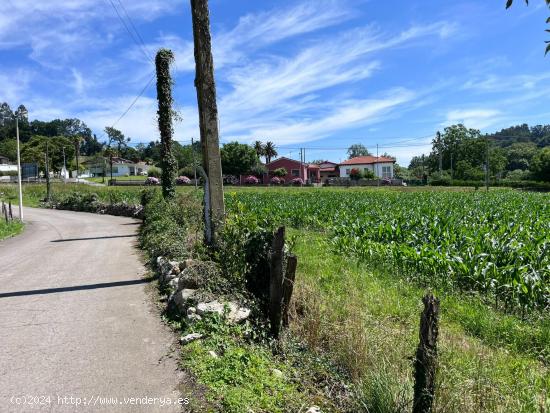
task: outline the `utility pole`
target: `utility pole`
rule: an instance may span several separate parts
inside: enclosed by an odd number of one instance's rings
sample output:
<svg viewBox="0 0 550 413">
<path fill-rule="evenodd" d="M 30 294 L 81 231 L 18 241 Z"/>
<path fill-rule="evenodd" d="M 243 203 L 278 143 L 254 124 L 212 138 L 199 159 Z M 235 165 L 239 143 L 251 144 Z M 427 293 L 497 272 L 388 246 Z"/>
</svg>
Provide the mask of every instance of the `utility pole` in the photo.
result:
<svg viewBox="0 0 550 413">
<path fill-rule="evenodd" d="M 64 168 L 63 173 L 63 179 L 65 185 L 66 183 L 66 179 L 67 179 L 66 175 L 67 173 L 66 162 L 65 149 L 64 147 L 62 148 L 63 154 L 63 164 Z"/>
<path fill-rule="evenodd" d="M 379 168 L 379 146 L 378 144 L 376 145 L 377 149 L 377 157 L 375 165 L 376 165 L 376 170 L 377 186 L 380 186 Z"/>
<path fill-rule="evenodd" d="M 439 131 L 436 134 L 436 139 L 435 139 L 437 146 L 439 158 L 439 172 L 441 175 L 443 168 L 443 159 L 442 148 L 441 135 Z"/>
<path fill-rule="evenodd" d="M 17 113 L 16 118 L 16 130 L 17 152 L 17 157 L 18 179 L 18 183 L 19 213 L 19 217 L 22 223 L 23 221 L 23 209 L 22 186 L 22 175 L 21 170 L 20 147 L 20 143 L 19 134 L 18 121 L 19 113 Z"/>
<path fill-rule="evenodd" d="M 489 191 L 489 141 L 487 137 L 486 142 L 486 152 L 485 171 L 485 177 L 486 191 Z"/>
<path fill-rule="evenodd" d="M 76 181 L 78 184 L 79 176 L 79 161 L 80 143 L 80 138 L 79 136 L 75 142 L 76 156 L 76 165 L 77 169 L 76 174 Z"/>
<path fill-rule="evenodd" d="M 197 174 L 197 168 L 195 160 L 194 142 L 194 138 L 191 138 L 191 142 L 192 158 L 193 167 L 194 171 L 194 175 L 195 189 L 198 189 Z"/>
<path fill-rule="evenodd" d="M 453 152 L 451 152 L 450 155 L 450 167 L 451 185 L 453 185 Z"/>
<path fill-rule="evenodd" d="M 51 198 L 51 187 L 49 171 L 49 153 L 48 142 L 46 139 L 45 163 L 45 166 L 46 184 L 47 187 L 46 202 L 50 202 Z"/>
<path fill-rule="evenodd" d="M 214 72 L 214 65 L 212 53 L 208 0 L 191 0 L 191 7 L 193 27 L 194 49 L 196 68 L 195 86 L 197 93 L 203 162 L 206 177 L 205 188 L 205 240 L 208 245 L 216 242 L 217 227 L 223 223 L 225 216 L 225 211 L 221 162 L 219 143 L 219 132 L 218 113 Z"/>
</svg>

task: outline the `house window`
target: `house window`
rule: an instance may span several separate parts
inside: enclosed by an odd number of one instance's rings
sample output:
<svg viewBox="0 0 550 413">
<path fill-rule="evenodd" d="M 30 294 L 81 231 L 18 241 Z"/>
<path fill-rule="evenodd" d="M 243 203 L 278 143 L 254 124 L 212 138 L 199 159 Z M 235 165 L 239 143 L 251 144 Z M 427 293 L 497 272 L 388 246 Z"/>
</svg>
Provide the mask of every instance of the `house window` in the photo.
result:
<svg viewBox="0 0 550 413">
<path fill-rule="evenodd" d="M 293 177 L 299 177 L 300 173 L 299 174 L 299 169 L 292 169 L 291 173 Z"/>
<path fill-rule="evenodd" d="M 364 172 L 368 172 L 369 170 L 369 168 L 364 168 Z"/>
<path fill-rule="evenodd" d="M 115 174 L 119 173 L 118 172 L 118 167 L 113 167 L 112 169 L 112 173 Z"/>
<path fill-rule="evenodd" d="M 392 178 L 391 170 L 391 166 L 382 166 L 382 178 Z"/>
<path fill-rule="evenodd" d="M 348 168 L 346 170 L 346 175 L 350 175 L 351 174 L 351 170 L 352 169 Z"/>
</svg>

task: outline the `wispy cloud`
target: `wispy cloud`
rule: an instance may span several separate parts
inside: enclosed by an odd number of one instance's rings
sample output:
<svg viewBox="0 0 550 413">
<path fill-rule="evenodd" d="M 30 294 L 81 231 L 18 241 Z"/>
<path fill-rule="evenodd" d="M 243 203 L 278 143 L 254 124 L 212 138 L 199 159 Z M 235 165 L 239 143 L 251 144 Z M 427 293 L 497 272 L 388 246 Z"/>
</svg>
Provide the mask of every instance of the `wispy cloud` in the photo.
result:
<svg viewBox="0 0 550 413">
<path fill-rule="evenodd" d="M 499 110 L 494 109 L 476 108 L 471 109 L 462 109 L 452 110 L 447 113 L 446 120 L 443 126 L 447 126 L 461 123 L 470 128 L 483 129 L 499 122 L 502 114 Z"/>
</svg>

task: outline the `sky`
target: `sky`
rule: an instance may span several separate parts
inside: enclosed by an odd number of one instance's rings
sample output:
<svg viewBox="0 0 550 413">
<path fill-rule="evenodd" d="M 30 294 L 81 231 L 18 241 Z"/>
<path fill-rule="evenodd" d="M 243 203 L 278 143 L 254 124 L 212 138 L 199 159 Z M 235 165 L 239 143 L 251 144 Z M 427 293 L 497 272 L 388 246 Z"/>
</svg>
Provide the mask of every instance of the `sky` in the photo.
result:
<svg viewBox="0 0 550 413">
<path fill-rule="evenodd" d="M 413 156 L 430 152 L 430 143 L 436 131 L 458 122 L 487 133 L 520 123 L 550 124 L 550 57 L 544 58 L 545 21 L 549 13 L 542 0 L 530 2 L 529 8 L 519 1 L 507 12 L 503 0 L 442 1 L 438 0 L 209 0 L 222 142 L 274 141 L 280 155 L 299 159 L 299 148 L 305 148 L 306 160 L 323 159 L 338 162 L 346 158 L 346 147 L 360 142 L 374 154 L 387 152 L 405 167 Z M 4 0 L 0 9 L 0 102 L 7 101 L 12 108 L 24 103 L 31 119 L 80 118 L 102 139 L 105 126 L 115 126 L 135 143 L 159 139 L 156 120 L 156 96 L 153 56 L 160 47 L 171 48 L 177 57 L 173 67 L 175 104 L 181 118 L 176 124 L 176 140 L 185 143 L 192 138 L 199 139 L 190 2 L 185 0 Z"/>
</svg>

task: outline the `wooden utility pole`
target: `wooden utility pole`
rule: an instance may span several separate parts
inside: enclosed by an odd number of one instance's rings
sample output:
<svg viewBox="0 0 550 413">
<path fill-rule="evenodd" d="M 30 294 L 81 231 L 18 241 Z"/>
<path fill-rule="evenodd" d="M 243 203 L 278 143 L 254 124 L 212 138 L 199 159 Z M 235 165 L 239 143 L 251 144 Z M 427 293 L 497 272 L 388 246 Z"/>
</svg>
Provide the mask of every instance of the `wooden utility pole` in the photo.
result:
<svg viewBox="0 0 550 413">
<path fill-rule="evenodd" d="M 46 141 L 45 160 L 45 166 L 46 184 L 47 188 L 46 201 L 50 203 L 51 197 L 51 187 L 49 171 L 49 154 L 48 141 Z"/>
<path fill-rule="evenodd" d="M 24 219 L 23 214 L 23 208 L 22 185 L 22 176 L 21 165 L 20 146 L 19 129 L 18 125 L 18 121 L 19 113 L 17 113 L 16 120 L 16 130 L 17 152 L 17 157 L 18 179 L 18 198 L 19 206 L 18 204 L 19 212 L 19 218 L 22 223 Z"/>
<path fill-rule="evenodd" d="M 211 49 L 211 39 L 208 0 L 191 0 L 196 71 L 195 85 L 197 92 L 199 115 L 199 121 L 203 159 L 203 164 L 208 182 L 205 183 L 205 206 L 208 210 L 204 217 L 210 217 L 210 233 L 206 235 L 206 243 L 215 243 L 217 227 L 223 223 L 225 212 L 223 193 L 223 184 L 219 140 L 218 111 L 217 107 L 213 57 Z"/>
</svg>

